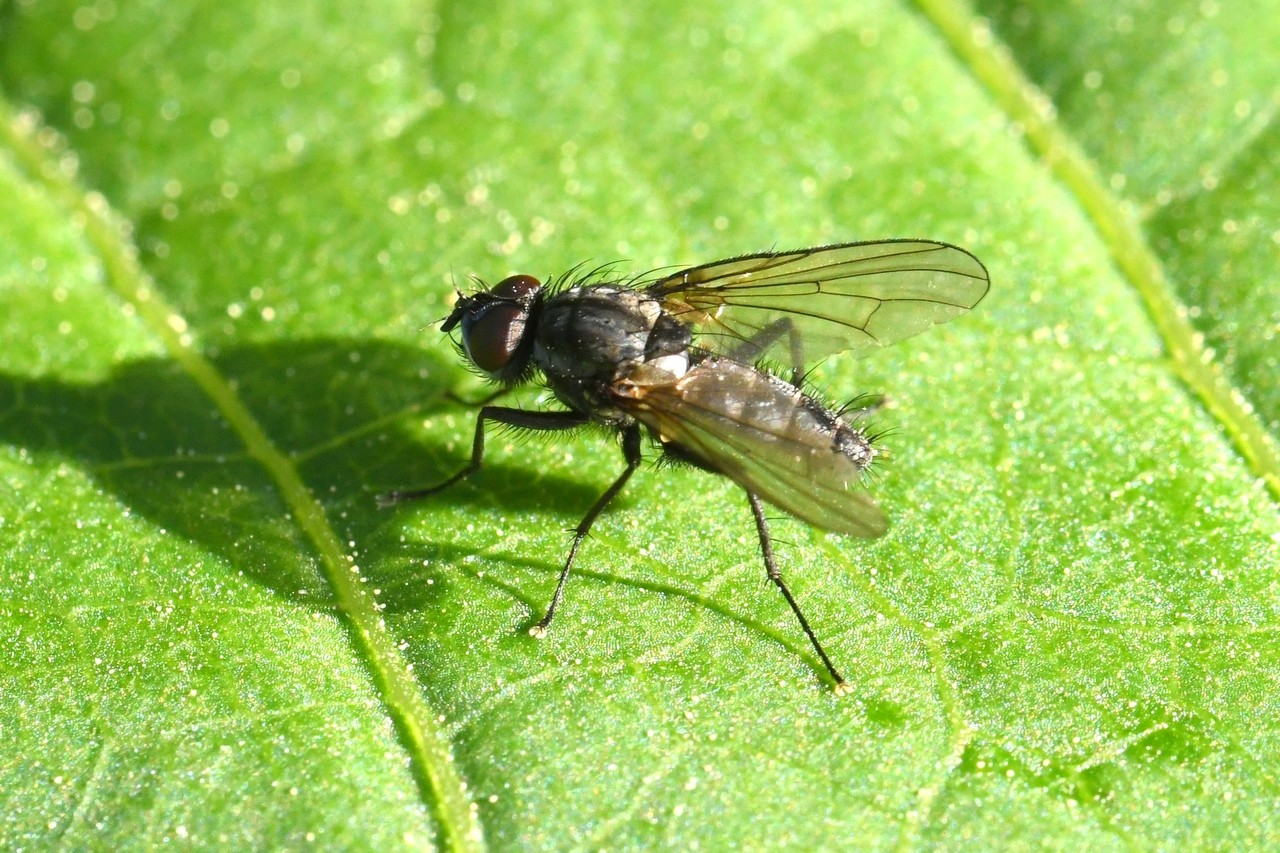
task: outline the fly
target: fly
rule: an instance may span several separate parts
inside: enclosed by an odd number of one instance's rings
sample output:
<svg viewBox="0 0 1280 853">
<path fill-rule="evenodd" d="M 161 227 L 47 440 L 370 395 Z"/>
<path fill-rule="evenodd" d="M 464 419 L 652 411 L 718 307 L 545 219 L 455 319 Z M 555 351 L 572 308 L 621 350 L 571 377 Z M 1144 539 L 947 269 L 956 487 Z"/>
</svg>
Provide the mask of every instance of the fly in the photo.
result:
<svg viewBox="0 0 1280 853">
<path fill-rule="evenodd" d="M 726 476 L 743 488 L 754 519 L 768 579 L 778 587 L 840 694 L 851 689 L 831 661 L 778 569 L 764 508 L 765 502 L 821 529 L 873 539 L 887 531 L 887 519 L 863 487 L 864 476 L 879 450 L 859 420 L 871 410 L 833 410 L 798 387 L 805 363 L 842 351 L 861 353 L 896 342 L 970 311 L 990 287 L 987 271 L 975 257 L 957 246 L 922 240 L 889 240 L 749 255 L 692 267 L 650 282 L 583 280 L 546 285 L 530 275 L 513 275 L 487 290 L 461 297 L 441 328 L 446 334 L 460 326 L 460 350 L 470 363 L 504 390 L 539 378 L 553 393 L 564 409 L 540 412 L 485 404 L 478 412 L 470 464 L 443 482 L 427 488 L 387 492 L 377 498 L 382 507 L 435 494 L 478 471 L 483 459 L 486 423 L 538 431 L 569 431 L 593 423 L 612 428 L 619 436 L 625 467 L 579 522 L 550 604 L 530 633 L 543 638 L 563 598 L 565 585 L 584 537 L 641 463 L 645 432 L 667 458 Z M 754 365 L 763 356 L 781 357 L 793 370 L 786 380 Z"/>
</svg>

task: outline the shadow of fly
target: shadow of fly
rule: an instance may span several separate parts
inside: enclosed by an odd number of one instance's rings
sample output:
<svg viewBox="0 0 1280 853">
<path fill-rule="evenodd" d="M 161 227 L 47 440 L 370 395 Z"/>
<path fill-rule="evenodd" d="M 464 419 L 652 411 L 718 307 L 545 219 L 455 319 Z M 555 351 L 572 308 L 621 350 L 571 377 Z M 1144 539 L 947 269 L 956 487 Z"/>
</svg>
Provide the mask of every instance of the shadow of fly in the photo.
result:
<svg viewBox="0 0 1280 853">
<path fill-rule="evenodd" d="M 887 520 L 865 489 L 865 476 L 879 450 L 860 420 L 875 407 L 834 410 L 799 387 L 805 364 L 840 351 L 861 353 L 902 340 L 967 312 L 988 293 L 988 272 L 976 258 L 959 247 L 925 240 L 889 240 L 742 256 L 686 269 L 653 281 L 604 281 L 598 276 L 546 286 L 530 275 L 512 275 L 487 290 L 461 297 L 441 328 L 447 333 L 460 326 L 460 349 L 469 363 L 506 390 L 539 377 L 565 408 L 557 411 L 532 411 L 486 404 L 479 410 L 470 464 L 437 486 L 380 494 L 382 507 L 432 495 L 476 472 L 482 465 L 486 423 L 538 431 L 568 431 L 593 423 L 617 430 L 626 467 L 577 524 L 569 552 L 547 611 L 529 633 L 543 638 L 554 617 L 580 546 L 600 513 L 617 496 L 641 462 L 642 433 L 647 433 L 665 458 L 728 477 L 744 489 L 755 522 L 767 576 L 778 587 L 841 694 L 851 689 L 832 663 L 777 567 L 764 502 L 822 529 L 871 539 L 886 532 Z M 779 358 L 792 369 L 785 379 L 754 365 L 763 357 Z"/>
</svg>

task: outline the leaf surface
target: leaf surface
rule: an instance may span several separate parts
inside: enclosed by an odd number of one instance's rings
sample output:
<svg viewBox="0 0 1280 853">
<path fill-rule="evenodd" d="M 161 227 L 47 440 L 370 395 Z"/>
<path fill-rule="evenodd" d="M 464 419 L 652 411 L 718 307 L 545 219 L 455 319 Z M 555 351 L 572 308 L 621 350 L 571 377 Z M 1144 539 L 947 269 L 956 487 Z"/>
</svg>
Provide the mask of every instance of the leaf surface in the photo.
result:
<svg viewBox="0 0 1280 853">
<path fill-rule="evenodd" d="M 856 843 L 861 846 L 1264 847 L 1277 844 L 1280 352 L 1277 126 L 1280 20 L 1235 4 L 863 3 L 439 4 L 76 3 L 38 0 L 0 5 L 0 334 L 0 847 L 253 846 L 617 848 Z M 375 492 L 441 481 L 466 462 L 475 416 L 454 398 L 485 394 L 434 326 L 467 276 L 556 275 L 585 260 L 637 271 L 774 249 L 893 237 L 941 239 L 971 249 L 991 270 L 992 292 L 971 315 L 862 360 L 830 358 L 811 377 L 837 399 L 884 392 L 887 459 L 874 488 L 893 528 L 873 543 L 774 521 L 783 573 L 856 695 L 838 700 L 761 563 L 746 499 L 730 483 L 693 470 L 643 469 L 586 542 L 549 638 L 526 635 L 550 598 L 572 526 L 622 468 L 617 446 L 590 430 L 557 444 L 494 432 L 483 472 L 429 502 L 378 512 Z M 513 396 L 523 406 L 547 404 L 532 387 Z"/>
</svg>

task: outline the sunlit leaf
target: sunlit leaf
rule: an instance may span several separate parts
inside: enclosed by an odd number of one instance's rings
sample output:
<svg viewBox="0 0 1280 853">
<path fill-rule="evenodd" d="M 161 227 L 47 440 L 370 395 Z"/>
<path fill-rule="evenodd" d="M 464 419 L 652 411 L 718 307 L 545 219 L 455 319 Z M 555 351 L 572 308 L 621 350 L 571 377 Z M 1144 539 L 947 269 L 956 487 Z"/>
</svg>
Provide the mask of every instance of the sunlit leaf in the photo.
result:
<svg viewBox="0 0 1280 853">
<path fill-rule="evenodd" d="M 921 3 L 392 4 L 96 3 L 24 0 L 0 5 L 0 335 L 0 848 L 114 849 L 177 842 L 224 848 L 471 846 L 569 848 L 836 846 L 1265 848 L 1278 842 L 1280 421 L 1279 19 L 1245 4 Z M 992 292 L 972 314 L 861 360 L 830 358 L 810 378 L 837 400 L 883 392 L 886 458 L 873 488 L 893 527 L 873 543 L 775 520 L 783 572 L 855 694 L 839 699 L 762 567 L 746 498 L 729 483 L 692 470 L 643 469 L 586 543 L 550 637 L 527 636 L 553 590 L 572 526 L 623 465 L 617 446 L 597 432 L 554 443 L 494 432 L 483 472 L 432 501 L 379 512 L 375 492 L 440 481 L 465 463 L 482 387 L 434 325 L 469 276 L 556 275 L 583 261 L 633 272 L 769 250 L 890 237 L 934 238 L 969 248 L 991 269 Z M 524 406 L 550 405 L 533 388 L 514 397 Z"/>
</svg>

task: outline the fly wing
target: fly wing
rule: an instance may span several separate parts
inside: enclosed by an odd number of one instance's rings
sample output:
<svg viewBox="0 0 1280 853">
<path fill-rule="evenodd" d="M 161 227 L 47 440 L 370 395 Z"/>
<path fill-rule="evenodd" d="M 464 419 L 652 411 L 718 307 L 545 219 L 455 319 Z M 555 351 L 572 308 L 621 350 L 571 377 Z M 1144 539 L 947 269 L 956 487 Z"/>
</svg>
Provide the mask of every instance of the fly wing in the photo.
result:
<svg viewBox="0 0 1280 853">
<path fill-rule="evenodd" d="M 678 378 L 662 371 L 640 368 L 634 375 L 615 384 L 614 391 L 619 406 L 654 431 L 675 456 L 685 456 L 704 467 L 723 474 L 771 504 L 815 526 L 837 532 L 866 537 L 880 536 L 887 528 L 886 518 L 868 494 L 859 487 L 874 454 L 869 439 L 784 381 L 733 361 L 714 357 L 706 359 Z"/>
<path fill-rule="evenodd" d="M 894 240 L 845 244 L 787 252 L 750 255 L 691 268 L 659 280 L 648 291 L 664 300 L 665 310 L 703 332 L 698 344 L 711 351 L 749 362 L 776 347 L 802 363 L 846 350 L 862 352 L 898 341 L 971 310 L 985 295 L 989 285 L 988 272 L 976 258 L 957 246 L 924 240 Z"/>
</svg>

